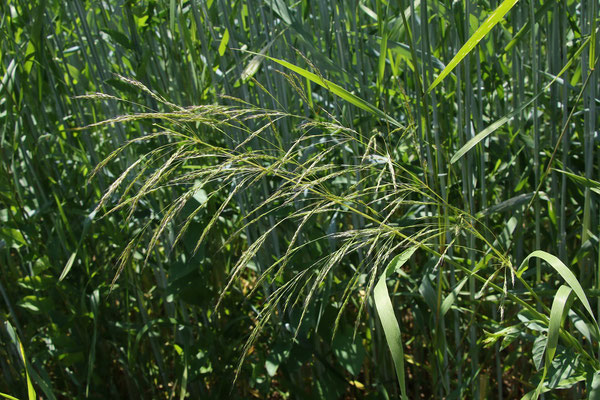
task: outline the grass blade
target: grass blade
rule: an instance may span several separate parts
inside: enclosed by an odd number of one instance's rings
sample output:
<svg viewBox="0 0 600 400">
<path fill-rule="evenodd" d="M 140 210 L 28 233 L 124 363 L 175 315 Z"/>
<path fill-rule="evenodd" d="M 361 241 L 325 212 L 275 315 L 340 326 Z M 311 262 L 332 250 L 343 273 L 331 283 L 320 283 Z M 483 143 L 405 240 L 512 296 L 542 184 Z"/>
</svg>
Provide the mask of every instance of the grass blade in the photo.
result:
<svg viewBox="0 0 600 400">
<path fill-rule="evenodd" d="M 583 51 L 590 42 L 590 37 L 584 41 L 576 52 L 555 77 L 531 99 L 506 115 L 493 123 L 477 134 L 460 148 L 451 159 L 450 162 L 452 164 L 459 160 L 465 154 L 488 136 L 513 118 L 518 115 L 537 100 L 540 96 L 566 72 Z"/>
<path fill-rule="evenodd" d="M 10 395 L 3 393 L 0 392 L 0 396 L 1 396 L 7 399 L 12 400 L 19 400 L 19 399 Z"/>
<path fill-rule="evenodd" d="M 565 312 L 568 308 L 567 304 L 573 291 L 570 287 L 563 285 L 557 291 L 554 299 L 550 315 L 549 326 L 547 339 L 544 351 L 545 351 L 545 362 L 541 380 L 531 398 L 532 400 L 536 400 L 542 392 L 546 376 L 554 358 L 558 344 L 559 334 Z"/>
<path fill-rule="evenodd" d="M 555 171 L 559 172 L 565 175 L 571 179 L 575 182 L 583 186 L 600 195 L 600 182 L 593 180 L 559 169 L 555 169 Z"/>
<path fill-rule="evenodd" d="M 462 47 L 446 67 L 429 87 L 428 92 L 435 88 L 473 49 L 489 32 L 497 23 L 501 21 L 504 16 L 519 0 L 505 0 L 488 18 L 476 31 Z"/>
<path fill-rule="evenodd" d="M 293 71 L 326 89 L 337 96 L 360 108 L 373 114 L 389 122 L 397 127 L 402 127 L 404 126 L 370 103 L 351 93 L 342 87 L 311 72 L 286 61 L 268 56 L 264 57 L 279 64 Z M 253 53 L 251 54 L 260 55 L 257 53 Z"/>
<path fill-rule="evenodd" d="M 69 258 L 58 280 L 61 281 L 64 279 L 71 269 L 75 260 L 78 251 L 74 251 Z"/>
<path fill-rule="evenodd" d="M 27 385 L 28 399 L 31 400 L 36 400 L 36 393 L 31 380 L 29 372 L 29 366 L 28 366 L 25 353 L 24 348 L 17 334 L 10 323 L 7 320 L 5 323 L 5 327 L 11 339 L 18 349 L 19 355 L 22 361 L 24 366 Z"/>
<path fill-rule="evenodd" d="M 414 246 L 394 258 L 389 264 L 385 271 L 381 276 L 374 290 L 374 296 L 377 312 L 382 325 L 388 346 L 392 355 L 403 400 L 408 400 L 406 391 L 404 365 L 404 356 L 400 329 L 399 324 L 395 316 L 392 304 L 389 295 L 386 282 L 387 275 L 401 267 L 412 255 L 418 247 Z"/>
<path fill-rule="evenodd" d="M 544 251 L 539 250 L 533 252 L 525 258 L 518 271 L 519 276 L 527 269 L 527 264 L 530 259 L 536 257 L 546 261 L 552 268 L 558 272 L 568 285 L 572 288 L 576 295 L 582 303 L 594 322 L 596 330 L 598 330 L 598 325 L 595 317 L 587 297 L 581 285 L 571 270 L 559 259 L 555 256 Z"/>
</svg>

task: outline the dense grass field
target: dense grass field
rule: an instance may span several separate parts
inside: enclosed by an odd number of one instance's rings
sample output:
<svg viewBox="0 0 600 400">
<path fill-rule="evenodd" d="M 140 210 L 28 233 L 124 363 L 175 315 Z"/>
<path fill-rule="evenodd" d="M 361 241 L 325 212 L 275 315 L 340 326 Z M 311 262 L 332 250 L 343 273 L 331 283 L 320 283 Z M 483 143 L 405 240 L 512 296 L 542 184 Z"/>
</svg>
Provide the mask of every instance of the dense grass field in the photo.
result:
<svg viewBox="0 0 600 400">
<path fill-rule="evenodd" d="M 0 397 L 11 399 L 364 399 L 600 399 L 600 229 L 600 83 L 598 71 L 600 3 L 596 0 L 520 1 L 334 0 L 105 0 L 2 0 L 0 8 Z"/>
</svg>

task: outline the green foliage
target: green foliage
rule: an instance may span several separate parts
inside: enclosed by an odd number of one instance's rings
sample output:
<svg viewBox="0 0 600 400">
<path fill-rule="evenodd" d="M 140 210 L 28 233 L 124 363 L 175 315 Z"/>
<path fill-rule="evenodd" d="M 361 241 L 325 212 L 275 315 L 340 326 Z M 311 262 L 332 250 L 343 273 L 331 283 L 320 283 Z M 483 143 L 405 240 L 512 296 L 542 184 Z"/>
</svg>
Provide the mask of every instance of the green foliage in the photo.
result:
<svg viewBox="0 0 600 400">
<path fill-rule="evenodd" d="M 0 305 L 0 396 L 7 398 L 370 398 L 598 398 L 600 333 L 597 325 L 600 289 L 598 189 L 598 4 L 593 0 L 549 2 L 301 1 L 274 0 L 122 1 L 0 1 Z"/>
</svg>

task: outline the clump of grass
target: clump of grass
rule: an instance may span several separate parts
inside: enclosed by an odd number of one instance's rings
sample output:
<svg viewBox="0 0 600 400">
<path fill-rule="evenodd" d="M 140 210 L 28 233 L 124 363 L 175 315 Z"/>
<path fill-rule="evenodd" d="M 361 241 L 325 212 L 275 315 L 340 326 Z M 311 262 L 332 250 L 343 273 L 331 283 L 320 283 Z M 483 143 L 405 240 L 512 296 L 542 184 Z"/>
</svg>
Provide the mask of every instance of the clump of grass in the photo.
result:
<svg viewBox="0 0 600 400">
<path fill-rule="evenodd" d="M 431 272 L 436 273 L 444 262 L 458 264 L 445 254 L 459 236 L 470 234 L 487 243 L 486 262 L 495 263 L 509 270 L 514 284 L 514 271 L 503 250 L 484 238 L 490 235 L 476 218 L 448 203 L 422 180 L 427 171 L 421 170 L 418 151 L 410 150 L 415 132 L 413 126 L 397 129 L 387 136 L 374 132 L 364 135 L 335 121 L 311 120 L 291 114 L 247 106 L 205 106 L 182 108 L 166 112 L 144 113 L 113 118 L 88 127 L 150 119 L 154 121 L 155 133 L 127 142 L 98 167 L 103 168 L 128 147 L 144 141 L 166 140 L 120 174 L 98 204 L 97 211 L 108 205 L 107 215 L 124 208 L 129 216 L 133 215 L 143 199 L 160 191 L 178 187 L 181 194 L 161 211 L 161 218 L 154 228 L 148 246 L 148 255 L 159 242 L 167 227 L 177 221 L 177 235 L 172 245 L 176 245 L 197 216 L 212 202 L 216 202 L 212 216 L 201 232 L 194 246 L 194 252 L 200 248 L 227 209 L 235 209 L 241 216 L 234 231 L 221 247 L 222 252 L 234 238 L 255 226 L 270 226 L 252 240 L 229 271 L 229 277 L 216 303 L 216 309 L 232 285 L 252 263 L 259 275 L 250 296 L 260 288 L 264 300 L 252 333 L 243 349 L 238 369 L 269 319 L 284 321 L 291 315 L 290 307 L 297 304 L 302 310 L 294 335 L 301 331 L 301 324 L 317 293 L 332 276 L 348 276 L 333 329 L 334 333 L 351 297 L 362 291 L 355 320 L 357 329 L 379 276 L 394 255 L 408 248 L 419 248 L 425 257 L 435 256 L 438 260 Z M 283 118 L 298 121 L 293 132 L 297 138 L 284 147 L 275 122 Z M 489 286 L 506 296 L 506 283 L 502 288 L 492 283 L 500 269 L 487 279 L 459 264 L 460 269 L 484 282 L 481 293 Z M 178 221 L 178 215 L 200 191 L 206 192 L 206 199 L 184 218 Z M 329 231 L 305 235 L 311 224 L 321 226 L 333 223 L 335 217 L 343 221 Z M 431 210 L 447 209 L 447 225 L 432 217 Z M 129 245 L 119 265 L 117 277 L 126 266 L 133 247 Z M 449 236 L 454 238 L 441 255 L 438 251 L 440 241 Z M 260 251 L 277 251 L 264 263 L 258 256 Z M 318 247 L 334 242 L 331 252 L 320 252 Z M 453 291 L 445 304 L 446 311 L 456 297 Z M 287 244 L 278 247 L 274 239 Z M 248 203 L 247 196 L 252 196 L 254 203 Z M 305 254 L 323 254 L 313 258 Z"/>
</svg>

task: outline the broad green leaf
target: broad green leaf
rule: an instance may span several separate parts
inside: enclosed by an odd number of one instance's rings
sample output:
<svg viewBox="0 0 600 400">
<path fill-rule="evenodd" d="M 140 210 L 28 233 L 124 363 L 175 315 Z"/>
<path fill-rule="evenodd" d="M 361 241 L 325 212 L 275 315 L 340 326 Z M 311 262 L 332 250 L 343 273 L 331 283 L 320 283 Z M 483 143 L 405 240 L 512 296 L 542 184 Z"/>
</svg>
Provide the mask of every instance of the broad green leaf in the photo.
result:
<svg viewBox="0 0 600 400">
<path fill-rule="evenodd" d="M 462 47 L 446 67 L 429 87 L 428 92 L 429 92 L 439 84 L 475 47 L 504 16 L 519 0 L 505 0 L 500 5 L 476 31 Z"/>
<path fill-rule="evenodd" d="M 0 95 L 5 87 L 6 88 L 9 93 L 11 89 L 11 84 L 14 79 L 16 69 L 17 70 L 18 65 L 15 59 L 12 59 L 7 68 L 6 67 L 6 72 L 0 81 Z"/>
<path fill-rule="evenodd" d="M 149 16 L 150 15 L 146 15 L 139 17 L 136 15 L 134 15 L 134 21 L 138 29 L 142 29 L 146 27 Z"/>
<path fill-rule="evenodd" d="M 547 343 L 547 337 L 540 334 L 536 339 L 533 344 L 532 349 L 532 360 L 535 367 L 538 371 L 542 369 L 543 365 L 544 355 L 545 348 Z"/>
<path fill-rule="evenodd" d="M 589 373 L 586 369 L 584 363 L 582 363 L 580 355 L 569 348 L 558 346 L 554 359 L 547 375 L 548 379 L 545 386 L 551 390 L 554 389 L 563 389 L 571 387 L 578 382 L 584 381 Z"/>
<path fill-rule="evenodd" d="M 189 367 L 188 366 L 189 351 L 187 348 L 183 353 L 183 371 L 181 380 L 180 391 L 180 395 L 178 399 L 183 400 L 187 397 L 188 393 L 187 387 L 188 381 L 188 371 Z"/>
<path fill-rule="evenodd" d="M 484 347 L 487 348 L 494 346 L 498 341 L 498 340 L 502 339 L 500 350 L 501 351 L 505 348 L 511 343 L 522 333 L 522 329 L 521 325 L 513 325 L 515 326 L 510 326 L 499 331 L 490 333 L 484 331 L 486 337 L 483 340 Z"/>
<path fill-rule="evenodd" d="M 64 267 L 62 272 L 59 278 L 59 281 L 62 281 L 67 275 L 70 271 L 76 258 L 78 252 L 87 233 L 96 214 L 96 211 L 93 211 L 87 215 L 84 221 L 82 231 L 76 250 L 72 253 Z"/>
<path fill-rule="evenodd" d="M 546 322 L 538 318 L 531 316 L 531 313 L 526 310 L 524 310 L 518 314 L 517 317 L 528 329 L 539 332 L 547 332 Z"/>
<path fill-rule="evenodd" d="M 115 42 L 119 44 L 125 48 L 130 50 L 134 50 L 134 48 L 131 42 L 127 36 L 123 33 L 119 31 L 113 29 L 105 28 L 100 29 L 100 30 L 110 36 Z"/>
<path fill-rule="evenodd" d="M 378 21 L 378 17 L 376 12 L 375 12 L 369 8 L 362 2 L 359 3 L 359 8 L 369 17 L 375 21 Z"/>
<path fill-rule="evenodd" d="M 31 400 L 36 400 L 37 398 L 31 379 L 29 375 L 28 365 L 26 359 L 24 348 L 21 342 L 19 340 L 19 344 L 20 352 L 25 368 L 27 385 L 28 393 L 28 399 Z"/>
<path fill-rule="evenodd" d="M 268 6 L 288 25 L 292 24 L 292 19 L 289 13 L 287 4 L 282 0 L 269 0 L 264 3 Z"/>
<path fill-rule="evenodd" d="M 388 292 L 385 275 L 382 275 L 374 289 L 374 294 L 376 307 L 392 357 L 395 366 L 397 378 L 399 383 L 403 400 L 408 400 L 406 392 L 404 364 L 404 357 L 402 343 L 401 333 L 399 325 L 394 313 L 393 307 Z"/>
<path fill-rule="evenodd" d="M 410 69 L 414 70 L 413 60 L 413 56 L 411 50 L 409 46 L 403 43 L 392 41 L 388 39 L 388 50 L 393 54 L 399 57 L 405 61 Z M 435 68 L 442 70 L 446 67 L 437 57 L 428 54 L 429 60 Z M 424 60 L 423 54 L 419 49 L 415 49 L 415 54 L 420 60 Z"/>
<path fill-rule="evenodd" d="M 570 320 L 573 325 L 588 341 L 592 342 L 592 340 L 597 340 L 599 337 L 595 336 L 596 332 L 590 330 L 588 323 L 585 320 L 572 310 L 569 310 L 568 315 Z"/>
<path fill-rule="evenodd" d="M 492 133 L 494 132 L 528 107 L 538 98 L 542 95 L 545 90 L 545 88 L 526 103 L 506 115 L 493 123 L 474 136 L 453 155 L 450 162 L 452 164 L 459 160 L 465 154 Z"/>
<path fill-rule="evenodd" d="M 27 60 L 24 64 L 24 68 L 28 76 L 31 72 L 35 57 L 35 52 L 36 52 L 34 44 L 30 41 L 27 46 L 25 53 L 25 60 Z"/>
<path fill-rule="evenodd" d="M 337 400 L 342 398 L 347 388 L 348 382 L 336 374 L 334 374 L 334 370 L 325 367 L 320 374 L 319 379 L 315 379 L 313 384 L 314 386 L 311 391 L 315 399 L 324 400 Z"/>
<path fill-rule="evenodd" d="M 29 295 L 21 298 L 17 303 L 19 306 L 32 312 L 32 313 L 41 314 L 47 313 L 51 311 L 55 305 L 51 297 L 43 297 L 35 295 Z"/>
</svg>

